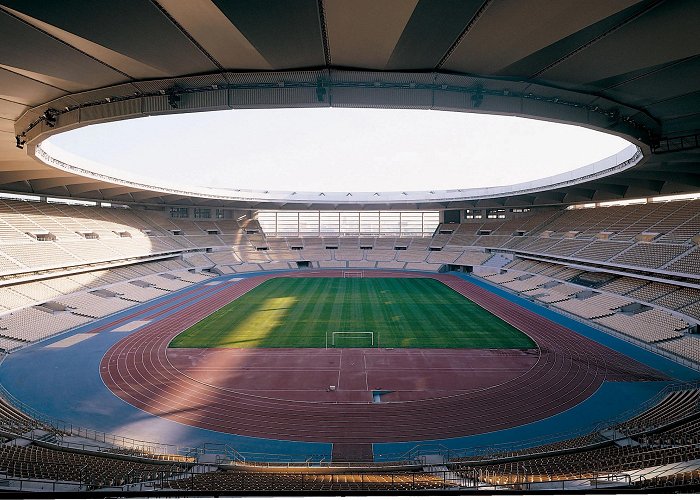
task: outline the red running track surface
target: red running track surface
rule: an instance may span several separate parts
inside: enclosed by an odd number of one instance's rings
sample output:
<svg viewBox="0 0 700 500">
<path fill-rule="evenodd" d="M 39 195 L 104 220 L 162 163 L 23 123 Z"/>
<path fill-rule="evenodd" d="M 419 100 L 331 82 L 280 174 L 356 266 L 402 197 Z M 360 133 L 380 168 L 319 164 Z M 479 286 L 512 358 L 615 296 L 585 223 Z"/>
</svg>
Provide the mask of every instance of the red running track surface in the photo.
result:
<svg viewBox="0 0 700 500">
<path fill-rule="evenodd" d="M 169 343 L 177 334 L 264 281 L 279 276 L 339 276 L 339 270 L 261 276 L 192 291 L 191 296 L 216 290 L 215 295 L 200 303 L 193 303 L 164 317 L 162 312 L 152 314 L 152 322 L 114 345 L 101 360 L 100 373 L 106 385 L 121 399 L 154 415 L 185 424 L 227 433 L 266 438 L 344 444 L 442 439 L 490 432 L 528 423 L 565 411 L 592 395 L 605 380 L 657 380 L 664 377 L 658 372 L 484 289 L 451 275 L 366 271 L 364 276 L 425 277 L 439 280 L 530 336 L 538 344 L 538 351 L 412 349 L 408 350 L 346 350 L 300 349 L 291 350 L 167 349 Z M 371 389 L 394 390 L 382 398 L 382 404 L 371 404 Z M 326 391 L 329 384 L 338 386 L 335 392 Z"/>
</svg>

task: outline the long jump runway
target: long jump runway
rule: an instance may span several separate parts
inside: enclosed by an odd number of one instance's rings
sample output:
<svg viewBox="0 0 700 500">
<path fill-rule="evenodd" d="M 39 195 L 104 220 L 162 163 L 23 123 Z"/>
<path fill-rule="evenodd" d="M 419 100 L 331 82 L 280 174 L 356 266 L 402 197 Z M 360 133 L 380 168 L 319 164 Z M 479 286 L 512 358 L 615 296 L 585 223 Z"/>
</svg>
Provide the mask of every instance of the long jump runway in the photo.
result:
<svg viewBox="0 0 700 500">
<path fill-rule="evenodd" d="M 491 432 L 534 422 L 566 410 L 590 397 L 604 381 L 637 381 L 666 379 L 660 373 L 495 294 L 452 275 L 374 271 L 365 271 L 365 276 L 421 277 L 439 280 L 530 336 L 538 344 L 538 350 L 374 349 L 167 349 L 169 342 L 182 331 L 264 281 L 279 276 L 339 276 L 339 271 L 301 272 L 252 277 L 223 286 L 205 301 L 155 313 L 148 324 L 111 347 L 101 361 L 100 374 L 107 387 L 123 400 L 151 414 L 185 424 L 226 433 L 255 437 L 314 442 L 330 442 L 340 446 L 385 442 L 414 441 L 451 438 Z"/>
</svg>

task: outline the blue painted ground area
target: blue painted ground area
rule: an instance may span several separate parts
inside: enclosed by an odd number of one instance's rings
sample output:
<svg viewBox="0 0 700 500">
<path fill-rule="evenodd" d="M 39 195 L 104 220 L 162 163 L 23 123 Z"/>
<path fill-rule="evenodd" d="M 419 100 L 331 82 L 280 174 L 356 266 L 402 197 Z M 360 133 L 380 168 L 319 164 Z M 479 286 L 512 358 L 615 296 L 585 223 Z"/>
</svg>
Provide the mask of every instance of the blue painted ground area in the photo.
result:
<svg viewBox="0 0 700 500">
<path fill-rule="evenodd" d="M 103 383 L 99 374 L 99 367 L 102 357 L 111 346 L 133 332 L 113 332 L 119 324 L 86 340 L 68 347 L 57 349 L 49 347 L 53 343 L 80 333 L 98 331 L 101 326 L 121 320 L 123 324 L 144 319 L 176 304 L 182 304 L 168 313 L 173 313 L 185 306 L 185 296 L 188 291 L 197 290 L 206 294 L 197 300 L 206 300 L 215 287 L 198 284 L 121 312 L 28 347 L 8 356 L 0 367 L 0 384 L 13 396 L 40 413 L 76 426 L 147 441 L 189 447 L 200 447 L 215 444 L 227 444 L 239 451 L 254 457 L 253 452 L 262 454 L 261 459 L 274 458 L 284 461 L 299 457 L 320 456 L 331 457 L 331 443 L 308 443 L 256 438 L 221 433 L 185 425 L 152 415 L 134 407 L 115 396 Z M 208 282 L 221 283 L 232 277 L 214 278 Z M 155 310 L 143 311 L 155 305 L 159 305 Z"/>
<path fill-rule="evenodd" d="M 116 314 L 28 347 L 8 356 L 0 367 L 0 382 L 6 391 L 38 412 L 71 424 L 112 434 L 150 441 L 190 447 L 202 447 L 205 443 L 227 444 L 252 459 L 285 461 L 310 456 L 331 457 L 331 443 L 308 443 L 256 438 L 220 433 L 181 424 L 149 414 L 124 402 L 107 389 L 99 376 L 99 364 L 105 352 L 114 344 L 133 332 L 113 332 L 119 325 L 146 319 L 159 313 L 170 314 L 185 306 L 192 291 L 204 294 L 196 300 L 207 300 L 217 287 L 198 284 Z M 421 445 L 429 447 L 442 446 L 452 449 L 475 449 L 497 443 L 518 442 L 578 429 L 584 434 L 601 421 L 610 420 L 629 410 L 637 408 L 656 394 L 665 386 L 666 382 L 607 382 L 592 396 L 572 409 L 538 422 L 498 432 L 436 441 L 374 444 L 375 459 L 394 457 Z M 648 364 L 677 380 L 697 380 L 700 375 L 695 371 L 516 296 L 463 274 L 457 274 L 466 280 L 472 282 L 564 325 L 579 333 Z M 116 321 L 120 323 L 77 344 L 58 349 L 48 346 L 75 334 L 99 331 L 100 327 Z M 209 283 L 222 284 L 233 277 L 212 278 Z M 245 275 L 249 277 L 271 273 L 260 272 Z M 169 313 L 162 310 L 176 305 Z"/>
</svg>

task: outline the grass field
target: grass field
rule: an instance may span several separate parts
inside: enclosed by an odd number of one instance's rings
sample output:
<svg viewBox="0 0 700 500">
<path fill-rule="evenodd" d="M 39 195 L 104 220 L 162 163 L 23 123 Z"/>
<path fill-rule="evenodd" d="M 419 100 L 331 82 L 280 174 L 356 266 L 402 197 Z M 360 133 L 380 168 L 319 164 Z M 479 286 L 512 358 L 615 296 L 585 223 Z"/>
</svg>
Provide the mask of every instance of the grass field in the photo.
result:
<svg viewBox="0 0 700 500">
<path fill-rule="evenodd" d="M 383 347 L 406 348 L 530 348 L 535 346 L 530 338 L 440 282 L 426 278 L 285 278 L 270 279 L 194 325 L 173 339 L 169 347 L 232 347 L 236 348 L 273 347 L 325 347 L 327 332 L 340 331 L 374 331 L 375 343 Z M 339 339 L 335 347 L 370 347 L 369 339 Z"/>
</svg>

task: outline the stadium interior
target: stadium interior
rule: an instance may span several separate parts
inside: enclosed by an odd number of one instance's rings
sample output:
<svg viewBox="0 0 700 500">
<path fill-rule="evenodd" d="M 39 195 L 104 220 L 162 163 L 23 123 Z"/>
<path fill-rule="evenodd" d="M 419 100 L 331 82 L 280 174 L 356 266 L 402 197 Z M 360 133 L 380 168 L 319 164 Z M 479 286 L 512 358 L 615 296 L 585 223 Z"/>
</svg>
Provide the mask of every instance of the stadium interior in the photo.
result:
<svg viewBox="0 0 700 500">
<path fill-rule="evenodd" d="M 437 2 L 430 0 L 320 0 L 233 2 L 222 0 L 145 0 L 38 2 L 0 1 L 0 491 L 49 495 L 200 495 L 206 492 L 345 493 L 590 491 L 697 491 L 700 487 L 700 37 L 700 3 L 689 0 L 590 0 L 584 10 L 579 2 L 484 0 Z M 42 143 L 55 134 L 89 125 L 158 114 L 290 107 L 402 108 L 511 115 L 579 125 L 624 137 L 632 144 L 615 156 L 565 174 L 511 186 L 414 192 L 284 192 L 149 185 L 96 172 L 56 156 Z M 533 339 L 538 348 L 483 353 L 481 361 L 443 346 L 454 386 L 421 370 L 438 358 L 381 344 L 374 331 L 364 348 L 335 350 L 335 331 L 314 349 L 213 349 L 174 355 L 169 343 L 178 334 L 266 281 L 294 276 L 356 279 L 421 277 L 437 280 Z M 330 386 L 319 370 L 319 389 L 300 390 L 291 383 L 311 384 L 311 379 L 293 378 L 258 351 L 279 351 L 287 363 L 353 362 L 356 350 L 365 366 L 356 372 L 333 368 L 339 382 Z M 367 381 L 370 360 L 415 372 L 400 390 Z M 469 370 L 482 361 L 485 373 L 512 362 L 513 378 L 486 384 Z M 216 368 L 238 363 L 243 367 L 235 386 L 215 377 Z M 364 373 L 362 399 L 340 388 Z M 517 404 L 537 394 L 543 399 L 538 411 Z"/>
</svg>

